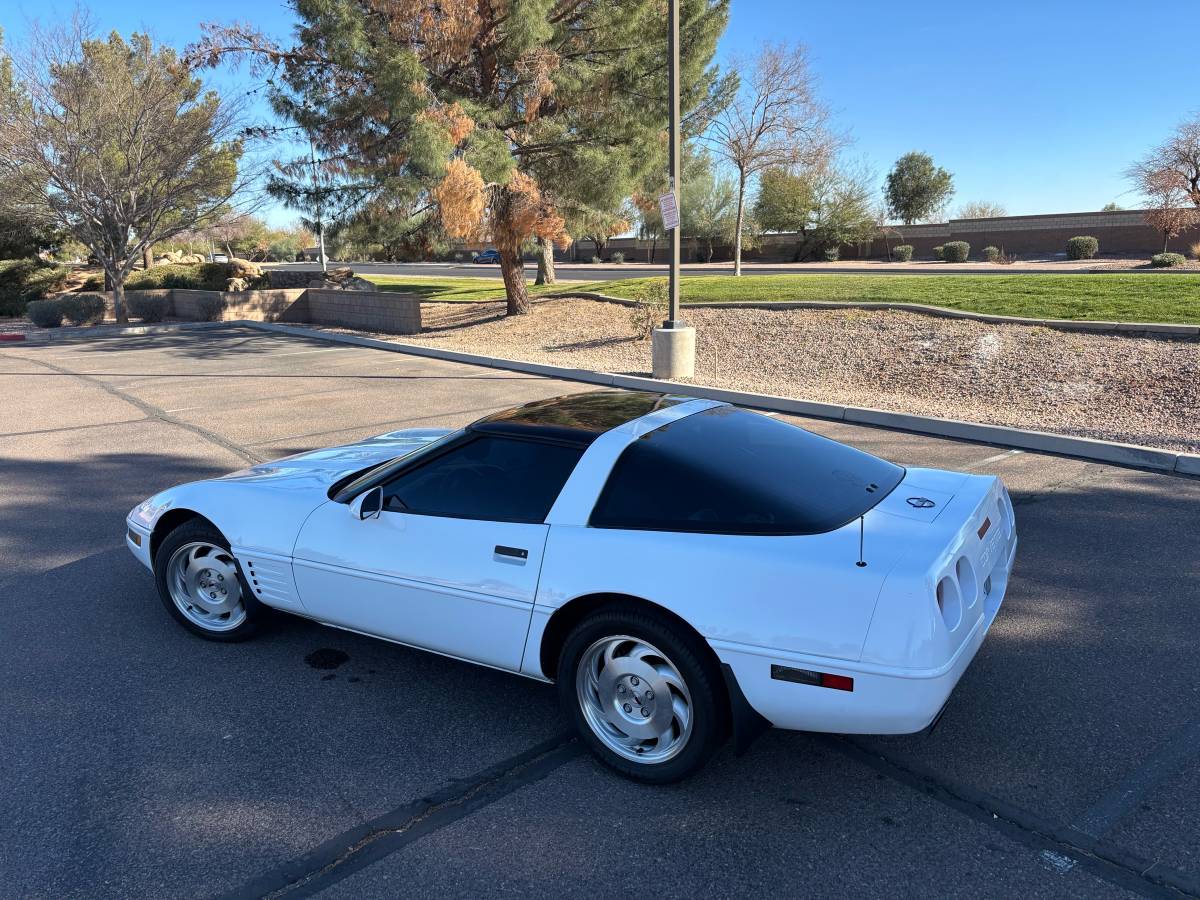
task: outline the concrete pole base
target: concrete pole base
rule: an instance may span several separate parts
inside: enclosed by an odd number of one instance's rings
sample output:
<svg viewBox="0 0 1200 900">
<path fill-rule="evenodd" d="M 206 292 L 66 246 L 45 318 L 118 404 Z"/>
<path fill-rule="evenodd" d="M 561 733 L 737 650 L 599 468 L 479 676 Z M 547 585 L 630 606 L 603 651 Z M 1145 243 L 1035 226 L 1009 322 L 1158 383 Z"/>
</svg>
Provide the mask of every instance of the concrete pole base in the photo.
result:
<svg viewBox="0 0 1200 900">
<path fill-rule="evenodd" d="M 666 380 L 691 379 L 694 375 L 695 365 L 695 331 L 693 327 L 680 326 L 670 328 L 662 327 L 654 329 L 652 335 L 652 373 L 654 378 Z"/>
</svg>

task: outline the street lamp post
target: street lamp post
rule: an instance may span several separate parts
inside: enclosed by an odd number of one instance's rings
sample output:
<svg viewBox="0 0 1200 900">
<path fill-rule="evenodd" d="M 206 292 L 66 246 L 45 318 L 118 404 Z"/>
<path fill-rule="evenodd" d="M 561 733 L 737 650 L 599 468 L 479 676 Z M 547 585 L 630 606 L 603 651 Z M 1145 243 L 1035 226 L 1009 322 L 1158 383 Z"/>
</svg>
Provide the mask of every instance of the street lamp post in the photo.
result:
<svg viewBox="0 0 1200 900">
<path fill-rule="evenodd" d="M 683 323 L 680 312 L 680 253 L 681 237 L 677 214 L 673 228 L 663 217 L 670 230 L 670 265 L 668 285 L 668 316 L 660 328 L 654 330 L 652 341 L 652 370 L 654 378 L 667 379 L 690 378 L 694 376 L 695 345 L 695 331 Z M 670 207 L 678 211 L 680 188 L 680 85 L 679 0 L 669 0 L 668 29 L 669 56 L 669 155 Z"/>
</svg>

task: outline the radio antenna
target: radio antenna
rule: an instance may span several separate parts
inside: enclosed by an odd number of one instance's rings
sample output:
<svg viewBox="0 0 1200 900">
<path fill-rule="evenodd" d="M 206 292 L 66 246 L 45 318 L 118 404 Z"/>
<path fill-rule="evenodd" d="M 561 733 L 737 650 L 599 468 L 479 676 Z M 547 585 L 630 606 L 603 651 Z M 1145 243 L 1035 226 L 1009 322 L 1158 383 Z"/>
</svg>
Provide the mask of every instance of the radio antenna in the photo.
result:
<svg viewBox="0 0 1200 900">
<path fill-rule="evenodd" d="M 855 565 L 860 568 L 866 567 L 867 563 L 864 559 L 863 547 L 864 543 L 865 516 L 860 516 L 860 531 L 859 554 L 859 558 Z"/>
</svg>

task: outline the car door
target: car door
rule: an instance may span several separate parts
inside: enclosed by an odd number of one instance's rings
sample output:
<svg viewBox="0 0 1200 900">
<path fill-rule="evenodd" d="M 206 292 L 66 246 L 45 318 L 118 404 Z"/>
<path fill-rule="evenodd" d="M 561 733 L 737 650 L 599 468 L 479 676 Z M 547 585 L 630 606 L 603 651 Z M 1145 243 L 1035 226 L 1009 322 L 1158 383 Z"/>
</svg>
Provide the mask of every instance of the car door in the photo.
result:
<svg viewBox="0 0 1200 900">
<path fill-rule="evenodd" d="M 582 453 L 578 447 L 535 440 L 480 435 L 470 436 L 407 468 L 382 485 L 384 507 L 377 517 L 360 519 L 347 504 L 329 501 L 311 515 L 298 536 L 293 563 L 298 590 L 306 609 L 320 620 L 454 656 L 510 670 L 519 670 L 548 532 L 543 520 Z"/>
</svg>

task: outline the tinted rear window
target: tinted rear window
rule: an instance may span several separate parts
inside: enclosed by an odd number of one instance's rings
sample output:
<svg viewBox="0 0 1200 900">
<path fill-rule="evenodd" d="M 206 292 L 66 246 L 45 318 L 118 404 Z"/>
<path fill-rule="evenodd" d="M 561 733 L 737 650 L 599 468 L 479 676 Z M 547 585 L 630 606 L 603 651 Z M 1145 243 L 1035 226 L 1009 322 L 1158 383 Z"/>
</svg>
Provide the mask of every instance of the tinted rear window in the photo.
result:
<svg viewBox="0 0 1200 900">
<path fill-rule="evenodd" d="M 879 458 L 774 419 L 731 407 L 717 407 L 668 424 L 635 440 L 620 456 L 592 513 L 590 524 L 596 527 L 736 534 L 813 534 L 837 529 L 871 509 L 901 481 L 905 470 Z"/>
</svg>

